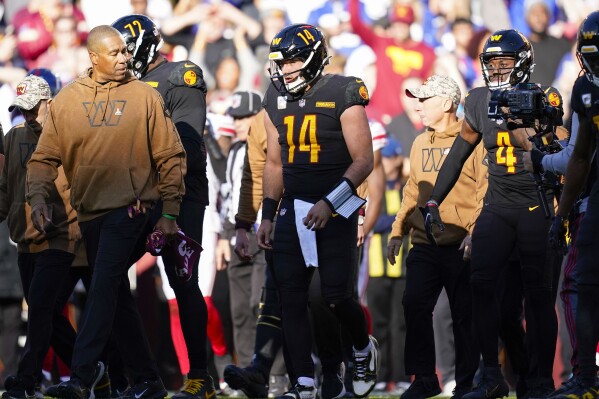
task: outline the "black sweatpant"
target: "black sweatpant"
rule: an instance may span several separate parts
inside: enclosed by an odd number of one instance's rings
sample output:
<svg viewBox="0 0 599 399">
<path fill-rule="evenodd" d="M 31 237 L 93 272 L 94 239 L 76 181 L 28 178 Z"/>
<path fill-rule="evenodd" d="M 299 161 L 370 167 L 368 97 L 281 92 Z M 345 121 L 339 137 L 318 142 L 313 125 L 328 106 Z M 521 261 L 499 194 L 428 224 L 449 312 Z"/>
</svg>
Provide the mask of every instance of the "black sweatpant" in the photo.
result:
<svg viewBox="0 0 599 399">
<path fill-rule="evenodd" d="M 547 386 L 553 383 L 552 374 L 557 334 L 557 324 L 552 287 L 553 269 L 546 261 L 549 220 L 545 219 L 542 209 L 538 207 L 530 210 L 526 207 L 518 208 L 485 205 L 477 221 L 473 234 L 471 270 L 471 281 L 473 300 L 473 313 L 475 329 L 485 367 L 493 367 L 498 365 L 498 348 L 499 312 L 496 294 L 496 287 L 500 274 L 515 249 L 520 261 L 525 302 L 528 341 L 532 345 L 528 349 L 535 354 L 537 374 L 529 377 L 529 389 L 535 386 Z"/>
<path fill-rule="evenodd" d="M 144 331 L 138 309 L 131 292 L 127 272 L 130 266 L 142 256 L 145 251 L 146 236 L 150 232 L 149 215 L 141 214 L 132 219 L 128 217 L 127 208 L 123 207 L 111 211 L 92 220 L 79 223 L 85 242 L 89 264 L 93 269 L 92 281 L 82 316 L 73 354 L 72 374 L 80 378 L 87 384 L 91 383 L 96 364 L 101 357 L 113 328 L 118 339 L 118 346 L 126 367 L 131 371 L 134 383 L 149 379 L 158 379 L 159 373 Z"/>
<path fill-rule="evenodd" d="M 28 306 L 27 340 L 18 369 L 18 374 L 35 382 L 41 370 L 44 358 L 50 345 L 53 335 L 57 337 L 53 342 L 57 354 L 69 364 L 75 332 L 70 322 L 62 313 L 65 301 L 60 299 L 74 256 L 69 252 L 53 249 L 49 249 L 36 253 L 19 253 L 18 262 L 24 293 Z"/>
<path fill-rule="evenodd" d="M 308 291 L 314 269 L 306 267 L 300 246 L 295 223 L 294 201 L 284 198 L 280 206 L 285 212 L 280 212 L 277 221 L 273 245 L 273 265 L 274 275 L 279 291 L 282 309 L 284 337 L 290 357 L 293 370 L 298 377 L 313 377 L 314 367 L 311 357 L 312 345 L 312 336 L 308 312 Z M 343 327 L 350 333 L 354 348 L 365 348 L 369 343 L 366 320 L 363 310 L 353 295 L 354 279 L 354 271 L 357 264 L 357 214 L 347 220 L 339 216 L 331 218 L 324 229 L 317 231 L 316 235 L 322 296 Z"/>
<path fill-rule="evenodd" d="M 192 276 L 187 282 L 177 277 L 175 270 L 176 261 L 165 254 L 162 258 L 164 262 L 165 268 L 169 283 L 175 294 L 178 306 L 182 330 L 187 348 L 190 365 L 190 376 L 195 377 L 207 373 L 207 308 L 202 294 L 198 284 L 198 271 L 199 259 L 193 266 Z M 180 212 L 177 218 L 177 224 L 186 235 L 201 244 L 202 240 L 204 213 L 205 215 L 205 204 L 189 200 L 184 197 L 180 207 Z M 160 201 L 153 211 L 152 226 L 162 216 L 162 205 Z"/>
<path fill-rule="evenodd" d="M 455 378 L 458 387 L 470 388 L 478 365 L 478 354 L 472 330 L 472 309 L 469 282 L 470 269 L 468 263 L 463 260 L 463 251 L 458 251 L 459 245 L 437 247 L 430 245 L 414 244 L 406 260 L 406 287 L 403 299 L 404 312 L 406 324 L 405 365 L 407 375 L 433 375 L 435 371 L 435 348 L 432 315 L 435 305 L 443 287 L 447 292 L 452 315 L 456 357 Z"/>
</svg>

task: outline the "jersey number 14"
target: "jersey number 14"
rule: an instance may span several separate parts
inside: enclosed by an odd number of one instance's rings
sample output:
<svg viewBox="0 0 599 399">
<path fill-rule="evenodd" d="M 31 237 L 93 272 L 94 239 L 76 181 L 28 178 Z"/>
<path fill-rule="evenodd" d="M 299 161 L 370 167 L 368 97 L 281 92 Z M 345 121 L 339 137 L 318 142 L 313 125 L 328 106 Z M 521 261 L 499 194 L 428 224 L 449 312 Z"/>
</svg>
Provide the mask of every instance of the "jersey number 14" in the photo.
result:
<svg viewBox="0 0 599 399">
<path fill-rule="evenodd" d="M 295 154 L 296 144 L 297 142 L 299 151 L 310 153 L 310 163 L 318 163 L 319 157 L 320 146 L 317 141 L 316 130 L 316 114 L 308 114 L 304 116 L 299 135 L 296 139 L 294 132 L 295 120 L 295 115 L 289 115 L 284 117 L 284 123 L 287 128 L 287 132 L 286 137 L 289 148 L 288 153 L 288 163 L 293 163 Z"/>
</svg>

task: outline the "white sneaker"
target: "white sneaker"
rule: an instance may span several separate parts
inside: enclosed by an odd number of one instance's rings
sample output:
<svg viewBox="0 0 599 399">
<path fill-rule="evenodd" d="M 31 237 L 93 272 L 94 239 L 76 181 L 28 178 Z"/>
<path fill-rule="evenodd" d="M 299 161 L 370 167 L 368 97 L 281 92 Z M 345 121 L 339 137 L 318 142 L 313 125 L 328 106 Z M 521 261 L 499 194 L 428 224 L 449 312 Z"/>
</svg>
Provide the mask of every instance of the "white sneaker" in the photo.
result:
<svg viewBox="0 0 599 399">
<path fill-rule="evenodd" d="M 316 399 L 317 395 L 317 389 L 313 386 L 304 386 L 296 383 L 290 390 L 281 396 L 279 396 L 275 399 Z"/>
<path fill-rule="evenodd" d="M 355 396 L 361 398 L 367 396 L 376 384 L 379 365 L 378 352 L 378 343 L 374 337 L 370 336 L 371 349 L 366 355 L 358 353 L 354 350 L 353 355 L 353 361 L 354 365 L 352 385 Z"/>
</svg>

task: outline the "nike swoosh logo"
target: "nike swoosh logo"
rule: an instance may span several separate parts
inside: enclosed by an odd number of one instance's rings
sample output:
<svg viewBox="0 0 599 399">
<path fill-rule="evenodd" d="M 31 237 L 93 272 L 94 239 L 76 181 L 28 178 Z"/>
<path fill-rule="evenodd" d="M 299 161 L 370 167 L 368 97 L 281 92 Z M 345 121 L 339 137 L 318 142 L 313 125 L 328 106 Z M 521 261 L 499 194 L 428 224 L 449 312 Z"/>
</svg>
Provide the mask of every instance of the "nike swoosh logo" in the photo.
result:
<svg viewBox="0 0 599 399">
<path fill-rule="evenodd" d="M 196 65 L 194 64 L 189 64 L 185 63 L 184 66 L 184 67 L 189 68 L 193 67 Z"/>
<path fill-rule="evenodd" d="M 538 208 L 539 208 L 538 204 L 537 206 L 529 207 L 528 208 L 529 211 L 533 211 Z"/>
<path fill-rule="evenodd" d="M 142 397 L 149 388 L 146 388 L 145 390 L 138 394 L 136 394 L 134 395 L 136 399 L 138 399 Z"/>
<path fill-rule="evenodd" d="M 205 394 L 205 399 L 209 399 L 214 397 L 216 393 L 214 390 L 212 392 L 208 393 Z"/>
<path fill-rule="evenodd" d="M 363 83 L 363 80 L 359 79 L 354 80 L 357 82 L 355 83 Z"/>
</svg>

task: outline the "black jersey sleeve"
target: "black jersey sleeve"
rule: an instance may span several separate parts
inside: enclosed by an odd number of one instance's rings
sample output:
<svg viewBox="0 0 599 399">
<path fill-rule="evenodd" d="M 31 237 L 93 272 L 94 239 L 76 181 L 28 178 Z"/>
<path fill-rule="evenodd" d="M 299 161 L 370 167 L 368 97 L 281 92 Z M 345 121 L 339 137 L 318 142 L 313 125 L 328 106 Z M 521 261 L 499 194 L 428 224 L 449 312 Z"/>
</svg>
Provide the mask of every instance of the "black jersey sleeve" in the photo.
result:
<svg viewBox="0 0 599 399">
<path fill-rule="evenodd" d="M 343 106 L 339 108 L 340 114 L 341 114 L 348 108 L 355 105 L 359 105 L 366 106 L 369 102 L 370 98 L 368 90 L 365 85 L 362 79 L 349 76 L 351 77 L 344 77 L 345 83 L 344 99 Z"/>
<path fill-rule="evenodd" d="M 552 86 L 544 87 L 543 88 L 548 104 L 552 107 L 559 109 L 559 120 L 553 121 L 555 122 L 555 126 L 559 126 L 563 125 L 563 99 L 560 93 L 556 88 Z"/>
<path fill-rule="evenodd" d="M 175 66 L 171 71 L 168 78 L 170 84 L 176 86 L 189 87 L 198 89 L 205 94 L 207 91 L 206 85 L 203 76 L 203 72 L 199 66 L 189 61 L 177 62 Z"/>
<path fill-rule="evenodd" d="M 1 123 L 0 125 L 0 154 L 4 155 L 4 135 Z"/>
<path fill-rule="evenodd" d="M 470 90 L 465 99 L 464 110 L 464 116 L 466 121 L 472 128 L 475 131 L 482 134 L 485 123 L 488 119 L 489 90 L 485 87 L 481 87 Z"/>
<path fill-rule="evenodd" d="M 587 113 L 587 109 L 590 109 L 592 102 L 591 91 L 585 88 L 587 80 L 586 76 L 581 76 L 576 80 L 572 90 L 571 99 L 571 107 L 573 111 L 577 113 L 580 117 L 584 117 Z"/>
</svg>

